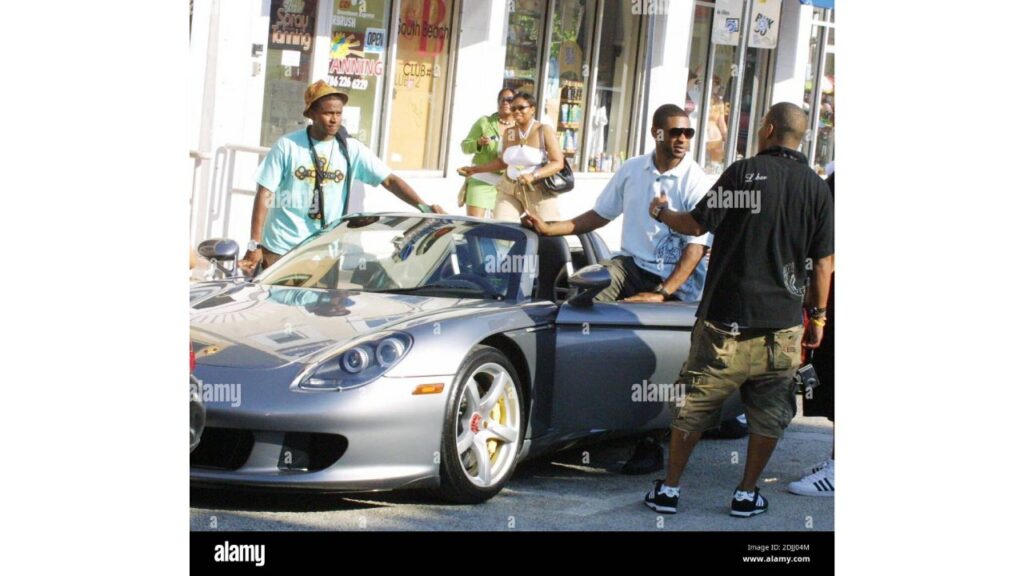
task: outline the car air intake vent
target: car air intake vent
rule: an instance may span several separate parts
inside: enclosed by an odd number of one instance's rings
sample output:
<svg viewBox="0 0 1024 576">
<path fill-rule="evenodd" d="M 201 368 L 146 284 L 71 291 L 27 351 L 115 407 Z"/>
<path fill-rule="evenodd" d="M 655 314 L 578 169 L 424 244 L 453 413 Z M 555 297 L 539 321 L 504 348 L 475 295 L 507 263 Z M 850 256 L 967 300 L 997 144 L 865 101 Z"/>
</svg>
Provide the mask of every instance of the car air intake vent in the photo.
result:
<svg viewBox="0 0 1024 576">
<path fill-rule="evenodd" d="M 304 433 L 289 432 L 285 435 L 278 462 L 279 470 L 312 472 L 322 470 L 332 465 L 339 460 L 347 449 L 347 439 L 342 436 L 330 434 Z"/>
<path fill-rule="evenodd" d="M 200 468 L 233 471 L 242 467 L 248 459 L 254 445 L 254 436 L 252 431 L 222 428 L 205 428 L 199 446 L 191 453 L 190 466 Z"/>
</svg>

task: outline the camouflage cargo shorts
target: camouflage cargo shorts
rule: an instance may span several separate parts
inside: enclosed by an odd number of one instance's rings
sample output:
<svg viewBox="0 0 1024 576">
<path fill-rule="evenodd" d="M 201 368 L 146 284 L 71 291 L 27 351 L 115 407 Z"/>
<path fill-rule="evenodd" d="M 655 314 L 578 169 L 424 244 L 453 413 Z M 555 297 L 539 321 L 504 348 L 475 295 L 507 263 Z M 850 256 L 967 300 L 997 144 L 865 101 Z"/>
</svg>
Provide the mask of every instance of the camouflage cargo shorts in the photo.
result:
<svg viewBox="0 0 1024 576">
<path fill-rule="evenodd" d="M 762 329 L 745 329 L 737 334 L 729 326 L 715 322 L 698 320 L 691 335 L 691 350 L 678 382 L 685 386 L 686 394 L 677 407 L 673 428 L 687 432 L 703 432 L 718 425 L 723 405 L 732 393 L 739 389 L 745 409 L 750 432 L 766 437 L 780 438 L 796 412 L 795 396 L 796 392 L 795 373 L 800 364 L 803 327 L 797 326 L 780 330 Z"/>
</svg>

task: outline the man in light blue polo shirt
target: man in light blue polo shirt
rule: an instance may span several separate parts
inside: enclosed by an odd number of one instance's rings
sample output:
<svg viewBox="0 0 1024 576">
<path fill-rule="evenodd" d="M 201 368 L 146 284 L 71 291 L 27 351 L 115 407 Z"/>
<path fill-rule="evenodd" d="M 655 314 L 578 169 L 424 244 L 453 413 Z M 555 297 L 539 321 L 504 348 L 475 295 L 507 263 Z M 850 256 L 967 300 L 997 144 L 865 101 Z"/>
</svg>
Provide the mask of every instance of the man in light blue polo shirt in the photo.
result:
<svg viewBox="0 0 1024 576">
<path fill-rule="evenodd" d="M 403 201 L 418 209 L 444 213 L 438 204 L 427 207 L 417 193 L 358 140 L 345 138 L 348 155 L 347 163 L 336 136 L 342 128 L 342 110 L 349 97 L 321 80 L 309 86 L 305 93 L 305 109 L 303 114 L 313 122 L 306 128 L 283 136 L 277 140 L 261 165 L 257 176 L 258 190 L 253 208 L 250 240 L 245 257 L 239 265 L 249 272 L 260 262 L 267 267 L 304 240 L 342 217 L 347 203 L 346 173 L 351 169 L 350 179 L 360 181 L 372 186 L 382 186 Z"/>
<path fill-rule="evenodd" d="M 616 300 L 658 302 L 674 299 L 696 304 L 701 298 L 707 267 L 707 256 L 712 238 L 710 234 L 694 237 L 678 234 L 662 223 L 649 210 L 653 198 L 664 194 L 670 205 L 692 210 L 710 189 L 715 182 L 687 155 L 694 132 L 684 109 L 668 103 L 656 109 L 652 122 L 652 133 L 656 141 L 655 153 L 627 159 L 609 182 L 591 210 L 571 220 L 545 223 L 528 212 L 522 223 L 542 235 L 557 236 L 590 232 L 623 215 L 621 248 L 624 254 L 602 263 L 612 274 L 612 284 L 594 298 L 598 301 L 610 302 Z"/>
<path fill-rule="evenodd" d="M 632 158 L 624 163 L 609 182 L 591 210 L 569 221 L 544 222 L 528 212 L 521 222 L 542 235 L 557 236 L 590 232 L 623 215 L 621 247 L 623 254 L 600 263 L 611 273 L 612 283 L 595 297 L 596 301 L 661 302 L 675 298 L 690 303 L 699 302 L 703 292 L 712 237 L 709 233 L 696 237 L 676 233 L 660 221 L 660 213 L 650 213 L 651 200 L 663 195 L 671 206 L 689 211 L 698 204 L 715 183 L 687 154 L 695 132 L 685 111 L 674 104 L 664 104 L 654 112 L 651 131 L 656 141 L 655 153 Z M 658 432 L 641 439 L 621 472 L 628 474 L 644 474 L 662 469 L 664 459 Z"/>
</svg>

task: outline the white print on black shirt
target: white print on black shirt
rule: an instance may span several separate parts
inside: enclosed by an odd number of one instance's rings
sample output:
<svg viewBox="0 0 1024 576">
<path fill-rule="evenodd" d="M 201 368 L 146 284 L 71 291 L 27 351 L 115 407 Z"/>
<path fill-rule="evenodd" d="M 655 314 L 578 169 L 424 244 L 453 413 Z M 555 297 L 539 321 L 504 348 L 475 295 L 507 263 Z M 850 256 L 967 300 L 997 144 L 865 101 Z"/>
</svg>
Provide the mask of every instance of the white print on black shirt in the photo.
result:
<svg viewBox="0 0 1024 576">
<path fill-rule="evenodd" d="M 264 566 L 265 560 L 265 545 L 261 544 L 250 544 L 242 545 L 230 544 L 227 540 L 223 544 L 219 544 L 214 547 L 215 553 L 214 558 L 215 562 L 246 562 L 253 563 L 259 567 Z"/>
<path fill-rule="evenodd" d="M 799 278 L 796 273 L 796 267 L 795 263 L 791 262 L 784 266 L 784 272 L 785 284 L 789 292 L 802 298 L 805 294 L 806 290 L 806 285 L 803 274 Z"/>
<path fill-rule="evenodd" d="M 813 260 L 810 258 L 805 258 L 804 265 L 805 274 L 799 277 L 796 274 L 796 267 L 794 263 L 785 264 L 784 271 L 785 283 L 788 290 L 793 294 L 802 297 L 805 295 L 810 279 L 810 274 L 813 269 Z"/>
</svg>

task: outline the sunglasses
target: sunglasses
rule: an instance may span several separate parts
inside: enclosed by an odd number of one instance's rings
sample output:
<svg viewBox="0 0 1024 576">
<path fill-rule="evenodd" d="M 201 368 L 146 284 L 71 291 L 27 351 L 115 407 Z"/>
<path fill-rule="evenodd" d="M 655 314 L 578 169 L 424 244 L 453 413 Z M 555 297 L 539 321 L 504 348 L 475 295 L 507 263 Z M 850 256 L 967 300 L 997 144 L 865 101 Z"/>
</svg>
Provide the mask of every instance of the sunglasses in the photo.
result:
<svg viewBox="0 0 1024 576">
<path fill-rule="evenodd" d="M 680 136 L 685 136 L 686 139 L 692 139 L 695 134 L 695 129 L 687 127 L 685 128 L 672 128 L 667 131 L 670 138 L 676 139 Z"/>
<path fill-rule="evenodd" d="M 523 111 L 528 109 L 532 107 L 528 105 L 520 105 L 518 106 L 513 106 L 512 105 L 511 110 L 516 111 Z"/>
<path fill-rule="evenodd" d="M 499 103 L 511 103 L 514 99 L 514 97 L 506 97 L 504 98 L 500 98 L 498 99 Z"/>
</svg>

